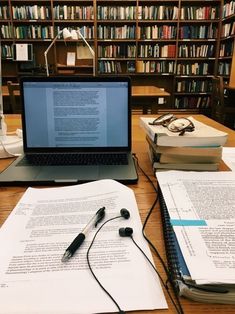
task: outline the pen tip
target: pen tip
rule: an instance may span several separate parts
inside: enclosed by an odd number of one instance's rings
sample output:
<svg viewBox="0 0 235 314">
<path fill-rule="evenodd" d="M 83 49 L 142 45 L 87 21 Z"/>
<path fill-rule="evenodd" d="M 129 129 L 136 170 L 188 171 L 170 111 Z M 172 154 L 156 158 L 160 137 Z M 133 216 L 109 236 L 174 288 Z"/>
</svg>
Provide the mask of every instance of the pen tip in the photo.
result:
<svg viewBox="0 0 235 314">
<path fill-rule="evenodd" d="M 71 254 L 69 251 L 65 251 L 65 252 L 62 257 L 61 260 L 63 262 L 65 262 L 69 260 L 72 255 Z"/>
</svg>

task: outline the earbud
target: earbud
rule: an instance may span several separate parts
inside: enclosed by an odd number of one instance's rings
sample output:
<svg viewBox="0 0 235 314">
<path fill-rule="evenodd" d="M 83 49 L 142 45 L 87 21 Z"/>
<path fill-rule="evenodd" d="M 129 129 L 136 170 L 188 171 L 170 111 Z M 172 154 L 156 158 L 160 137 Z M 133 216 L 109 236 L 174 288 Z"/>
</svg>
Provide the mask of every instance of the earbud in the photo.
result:
<svg viewBox="0 0 235 314">
<path fill-rule="evenodd" d="M 127 228 L 120 228 L 119 231 L 119 235 L 122 237 L 128 237 L 132 236 L 133 232 L 133 229 L 129 227 L 125 227 Z"/>
<path fill-rule="evenodd" d="M 121 216 L 126 219 L 129 219 L 130 215 L 129 211 L 127 209 L 123 208 L 122 208 L 120 212 Z"/>
</svg>

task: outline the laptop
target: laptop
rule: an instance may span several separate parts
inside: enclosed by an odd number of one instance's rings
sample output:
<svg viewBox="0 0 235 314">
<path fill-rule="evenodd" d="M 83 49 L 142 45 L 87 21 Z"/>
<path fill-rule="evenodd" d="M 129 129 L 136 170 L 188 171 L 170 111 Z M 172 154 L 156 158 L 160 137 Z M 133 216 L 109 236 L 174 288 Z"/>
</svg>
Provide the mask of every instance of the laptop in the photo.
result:
<svg viewBox="0 0 235 314">
<path fill-rule="evenodd" d="M 113 179 L 123 183 L 136 183 L 138 178 L 131 150 L 131 83 L 129 77 L 90 77 L 64 76 L 62 77 L 29 77 L 21 78 L 20 84 L 22 103 L 23 146 L 24 154 L 16 159 L 9 167 L 0 174 L 0 184 L 10 185 L 19 184 L 35 185 L 40 184 L 73 184 L 102 179 Z M 111 162 L 106 160 L 111 158 Z"/>
</svg>

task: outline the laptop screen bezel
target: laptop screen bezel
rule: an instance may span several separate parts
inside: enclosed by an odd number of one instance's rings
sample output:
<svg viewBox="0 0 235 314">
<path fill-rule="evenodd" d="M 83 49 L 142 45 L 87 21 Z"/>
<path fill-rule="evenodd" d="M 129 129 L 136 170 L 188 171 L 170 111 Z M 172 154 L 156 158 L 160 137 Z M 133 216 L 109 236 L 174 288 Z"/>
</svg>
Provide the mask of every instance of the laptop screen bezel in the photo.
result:
<svg viewBox="0 0 235 314">
<path fill-rule="evenodd" d="M 22 77 L 20 80 L 20 91 L 22 107 L 22 122 L 23 138 L 23 142 L 24 152 L 30 153 L 51 152 L 69 152 L 67 151 L 76 152 L 100 152 L 123 151 L 131 151 L 131 141 L 132 137 L 131 132 L 131 78 L 124 76 L 117 77 L 115 76 L 103 77 L 83 76 L 85 77 L 77 76 L 64 76 L 42 77 L 35 77 L 31 76 L 29 77 Z M 127 127 L 128 135 L 128 139 L 127 146 L 109 147 L 55 147 L 28 147 L 26 132 L 26 118 L 25 113 L 24 90 L 24 82 L 126 82 L 128 85 L 128 116 L 127 121 L 128 125 Z"/>
</svg>

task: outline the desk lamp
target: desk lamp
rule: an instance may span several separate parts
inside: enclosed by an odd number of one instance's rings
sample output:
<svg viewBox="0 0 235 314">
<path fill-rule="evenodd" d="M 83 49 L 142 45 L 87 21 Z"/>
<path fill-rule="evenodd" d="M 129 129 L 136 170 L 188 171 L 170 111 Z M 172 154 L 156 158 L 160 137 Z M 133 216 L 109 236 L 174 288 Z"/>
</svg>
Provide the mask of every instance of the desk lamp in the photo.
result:
<svg viewBox="0 0 235 314">
<path fill-rule="evenodd" d="M 65 40 L 71 39 L 78 40 L 80 36 L 81 37 L 83 41 L 89 49 L 90 52 L 92 56 L 93 64 L 93 76 L 95 76 L 95 53 L 94 51 L 85 38 L 82 34 L 80 30 L 81 29 L 73 30 L 69 31 L 67 28 L 63 28 L 65 29 L 60 30 L 53 40 L 44 53 L 45 60 L 45 64 L 47 76 L 49 76 L 49 70 L 47 56 L 49 51 L 56 41 L 61 34 L 63 34 L 62 35 L 64 39 Z"/>
<path fill-rule="evenodd" d="M 3 105 L 2 82 L 2 52 L 1 39 L 0 41 L 0 159 L 3 158 L 15 157 L 21 154 L 23 149 L 23 144 L 22 139 L 21 130 L 17 130 L 16 132 L 12 132 L 17 135 L 14 135 L 8 136 L 7 133 L 7 126 L 5 122 L 4 116 Z"/>
</svg>

